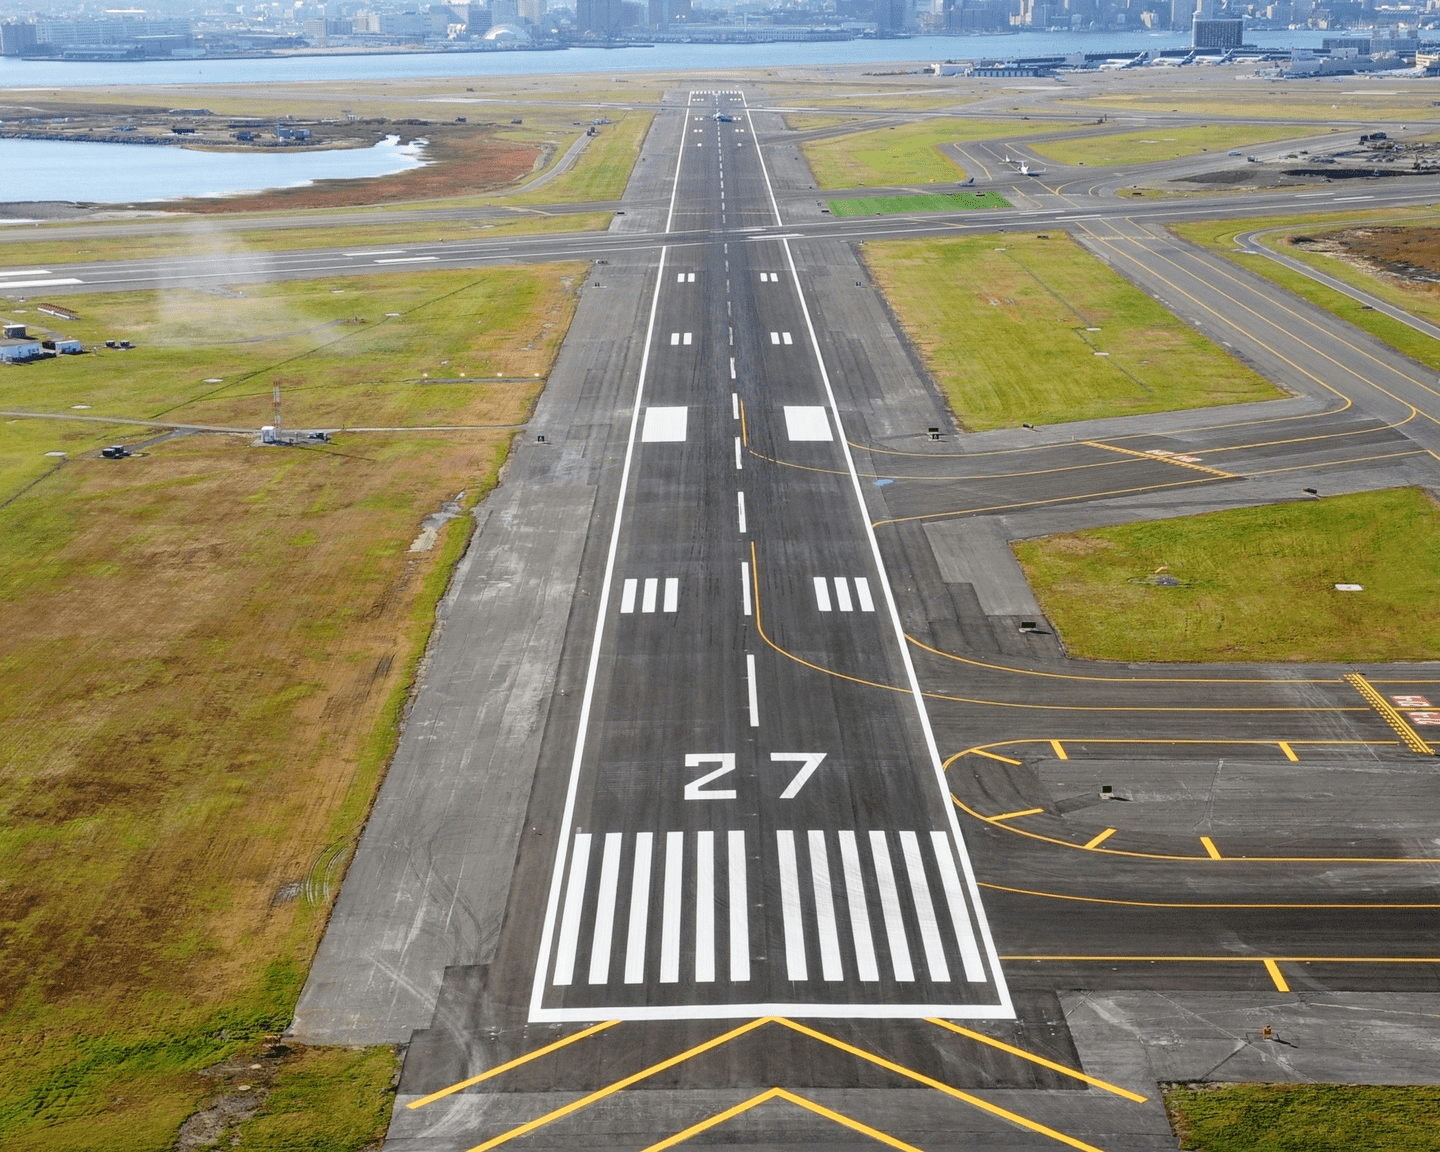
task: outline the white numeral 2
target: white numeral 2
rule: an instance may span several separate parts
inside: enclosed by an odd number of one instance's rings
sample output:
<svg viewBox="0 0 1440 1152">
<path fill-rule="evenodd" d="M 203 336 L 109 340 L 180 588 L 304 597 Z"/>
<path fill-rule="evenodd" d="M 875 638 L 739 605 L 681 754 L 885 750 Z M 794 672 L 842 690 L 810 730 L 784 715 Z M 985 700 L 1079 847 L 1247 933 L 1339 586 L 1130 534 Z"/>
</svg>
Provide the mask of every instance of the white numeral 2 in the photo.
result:
<svg viewBox="0 0 1440 1152">
<path fill-rule="evenodd" d="M 686 800 L 712 800 L 737 798 L 735 790 L 713 789 L 704 789 L 705 785 L 726 774 L 733 772 L 736 767 L 736 757 L 734 753 L 712 753 L 710 754 L 687 754 L 685 758 L 685 767 L 692 768 L 711 763 L 718 763 L 720 767 L 686 784 L 683 795 Z"/>
</svg>

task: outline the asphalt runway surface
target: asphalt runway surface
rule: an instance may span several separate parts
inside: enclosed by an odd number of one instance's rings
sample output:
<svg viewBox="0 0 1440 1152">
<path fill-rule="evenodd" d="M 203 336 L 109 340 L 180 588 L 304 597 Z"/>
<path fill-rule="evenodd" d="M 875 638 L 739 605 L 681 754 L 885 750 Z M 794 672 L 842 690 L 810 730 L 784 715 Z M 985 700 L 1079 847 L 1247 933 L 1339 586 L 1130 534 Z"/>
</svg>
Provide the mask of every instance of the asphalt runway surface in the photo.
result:
<svg viewBox="0 0 1440 1152">
<path fill-rule="evenodd" d="M 1006 543 L 1023 536 L 1407 484 L 1436 486 L 1440 399 L 1433 372 L 1269 283 L 1164 231 L 1174 220 L 1313 212 L 1350 193 L 1265 193 L 1209 202 L 1115 200 L 1116 175 L 1019 177 L 999 146 L 965 145 L 1016 209 L 918 217 L 830 218 L 778 113 L 755 113 L 739 88 L 670 92 L 610 233 L 239 258 L 223 269 L 184 259 L 11 271 L 0 292 L 34 279 L 55 294 L 575 258 L 598 259 L 558 364 L 447 597 L 423 683 L 299 1005 L 293 1033 L 308 1042 L 409 1044 L 387 1148 L 418 1151 L 742 1144 L 752 1147 L 1173 1149 L 1156 1082 L 1172 1078 L 1435 1081 L 1440 1039 L 1435 763 L 1423 718 L 1440 692 L 1436 666 L 1107 665 L 1066 659 Z M 901 338 L 854 249 L 862 238 L 1063 227 L 1119 272 L 1287 391 L 1287 400 L 961 436 Z M 1366 207 L 1430 202 L 1434 177 L 1370 183 Z"/>
</svg>

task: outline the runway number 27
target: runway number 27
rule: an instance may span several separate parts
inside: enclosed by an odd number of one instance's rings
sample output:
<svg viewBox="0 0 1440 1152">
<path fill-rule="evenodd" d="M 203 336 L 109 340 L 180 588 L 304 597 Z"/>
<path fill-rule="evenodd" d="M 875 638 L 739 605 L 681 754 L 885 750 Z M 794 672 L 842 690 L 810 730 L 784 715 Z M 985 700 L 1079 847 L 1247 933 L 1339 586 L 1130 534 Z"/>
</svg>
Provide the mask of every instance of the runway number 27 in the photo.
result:
<svg viewBox="0 0 1440 1152">
<path fill-rule="evenodd" d="M 689 782 L 685 786 L 683 794 L 686 800 L 719 800 L 736 799 L 736 790 L 706 786 L 736 770 L 736 756 L 732 753 L 702 753 L 685 755 L 686 768 L 697 768 L 714 764 L 719 766 Z M 772 762 L 800 764 L 799 769 L 780 794 L 781 799 L 794 799 L 826 757 L 826 753 L 774 752 L 769 755 Z"/>
</svg>

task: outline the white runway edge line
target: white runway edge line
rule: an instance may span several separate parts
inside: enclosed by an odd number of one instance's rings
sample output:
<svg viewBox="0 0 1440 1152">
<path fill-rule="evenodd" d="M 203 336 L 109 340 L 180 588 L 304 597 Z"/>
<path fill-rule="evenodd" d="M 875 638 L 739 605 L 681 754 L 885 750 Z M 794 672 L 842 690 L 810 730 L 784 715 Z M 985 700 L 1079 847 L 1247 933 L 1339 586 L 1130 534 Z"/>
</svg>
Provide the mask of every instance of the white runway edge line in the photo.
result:
<svg viewBox="0 0 1440 1152">
<path fill-rule="evenodd" d="M 607 614 L 622 529 L 623 513 L 636 449 L 645 387 L 669 245 L 661 248 L 632 407 L 629 433 L 597 614 L 555 858 L 536 963 L 530 1011 L 531 1021 L 574 1018 L 568 1012 L 547 1012 L 543 1007 L 545 976 L 554 944 L 555 924 L 575 808 L 579 778 L 584 755 Z M 637 932 L 642 951 L 645 932 L 644 911 L 632 912 L 626 968 L 626 983 L 637 983 L 643 981 L 643 955 L 636 956 Z M 683 134 L 691 99 L 687 98 L 687 115 L 681 119 L 682 138 L 678 149 L 665 231 L 672 230 L 681 164 L 684 155 Z M 647 838 L 645 866 L 649 870 L 649 842 Z M 640 882 L 637 866 L 636 885 Z"/>
<path fill-rule="evenodd" d="M 886 605 L 939 792 L 939 800 L 948 820 L 950 833 L 964 873 L 964 890 L 974 915 L 997 996 L 995 1004 L 937 1006 L 928 1014 L 956 1018 L 1014 1018 L 1013 1006 L 981 900 L 970 858 L 962 835 L 923 696 L 879 546 L 866 507 L 864 495 L 812 317 L 802 287 L 789 235 L 774 237 L 782 246 L 791 281 L 802 313 L 850 480 L 859 517 L 869 542 L 881 592 Z M 854 1017 L 905 1014 L 902 1006 L 874 1007 L 856 1004 L 847 1006 Z M 761 148 L 756 149 L 777 227 L 784 225 Z M 745 113 L 752 137 L 755 133 L 752 116 L 747 100 Z M 967 979 L 972 971 L 970 960 L 966 957 Z"/>
</svg>

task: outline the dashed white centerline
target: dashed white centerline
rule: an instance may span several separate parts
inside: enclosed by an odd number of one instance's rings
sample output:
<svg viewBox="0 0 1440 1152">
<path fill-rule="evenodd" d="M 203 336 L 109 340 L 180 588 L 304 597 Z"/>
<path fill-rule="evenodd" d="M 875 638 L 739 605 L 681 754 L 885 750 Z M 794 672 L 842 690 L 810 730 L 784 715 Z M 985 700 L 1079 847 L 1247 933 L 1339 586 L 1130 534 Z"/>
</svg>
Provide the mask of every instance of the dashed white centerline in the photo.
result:
<svg viewBox="0 0 1440 1152">
<path fill-rule="evenodd" d="M 759 727 L 758 704 L 758 694 L 755 669 L 755 658 L 753 654 L 747 654 L 746 660 L 747 668 L 747 684 L 750 726 Z"/>
<path fill-rule="evenodd" d="M 750 584 L 750 567 L 748 562 L 741 562 L 742 599 L 743 613 L 746 617 L 752 616 L 752 610 Z"/>
<path fill-rule="evenodd" d="M 376 259 L 374 262 L 378 264 L 391 264 L 415 262 L 429 262 L 438 260 L 438 257 L 431 255 L 427 256 L 399 257 L 383 259 Z"/>
<path fill-rule="evenodd" d="M 732 418 L 738 420 L 740 416 L 738 393 L 732 393 Z M 733 359 L 732 361 L 732 369 L 733 367 Z"/>
<path fill-rule="evenodd" d="M 740 490 L 737 495 L 739 532 L 743 534 L 747 533 L 746 524 L 745 501 L 744 492 Z"/>
<path fill-rule="evenodd" d="M 742 447 L 740 436 L 736 436 L 734 439 L 735 463 L 736 470 L 743 470 Z"/>
<path fill-rule="evenodd" d="M 348 257 L 366 257 L 385 256 L 402 254 L 407 250 L 378 250 L 374 251 L 348 252 L 342 254 Z"/>
</svg>

